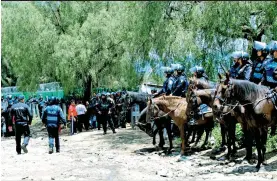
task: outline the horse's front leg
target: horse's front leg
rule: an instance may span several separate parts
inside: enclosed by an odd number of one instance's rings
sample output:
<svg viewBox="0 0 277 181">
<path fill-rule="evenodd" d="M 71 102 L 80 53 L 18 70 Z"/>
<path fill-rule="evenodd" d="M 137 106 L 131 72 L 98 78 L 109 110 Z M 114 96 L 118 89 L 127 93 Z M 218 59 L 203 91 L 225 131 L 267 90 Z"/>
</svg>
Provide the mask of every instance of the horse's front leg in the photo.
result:
<svg viewBox="0 0 277 181">
<path fill-rule="evenodd" d="M 268 133 L 268 128 L 263 128 L 265 129 L 262 129 L 261 141 L 262 149 L 262 159 L 263 157 L 262 163 L 263 165 L 267 165 L 265 158 L 266 149 L 266 145 Z"/>
<path fill-rule="evenodd" d="M 261 149 L 262 151 L 261 137 L 259 131 L 259 130 L 257 127 L 255 130 L 255 136 L 256 146 L 258 154 L 258 162 L 256 166 L 257 171 L 259 171 L 261 163 L 263 162 L 263 159 Z"/>
<path fill-rule="evenodd" d="M 170 122 L 166 124 L 166 128 L 168 136 L 169 142 L 169 146 L 170 144 L 169 148 L 167 152 L 168 154 L 172 152 L 171 151 L 173 147 L 172 138 L 171 125 L 171 121 L 168 121 Z"/>
<path fill-rule="evenodd" d="M 158 131 L 157 127 L 153 132 L 153 145 L 156 145 L 156 136 L 158 132 Z"/>
<path fill-rule="evenodd" d="M 181 141 L 182 139 L 181 148 L 181 156 L 185 155 L 185 150 L 186 146 L 185 137 L 184 124 L 182 124 L 179 126 Z"/>
</svg>

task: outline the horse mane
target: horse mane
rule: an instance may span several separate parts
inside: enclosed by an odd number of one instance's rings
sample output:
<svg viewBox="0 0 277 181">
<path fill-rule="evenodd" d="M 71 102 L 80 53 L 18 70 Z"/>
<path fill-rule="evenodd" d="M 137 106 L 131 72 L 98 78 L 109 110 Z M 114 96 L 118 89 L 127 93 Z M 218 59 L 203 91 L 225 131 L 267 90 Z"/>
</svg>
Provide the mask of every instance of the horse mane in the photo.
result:
<svg viewBox="0 0 277 181">
<path fill-rule="evenodd" d="M 231 79 L 234 86 L 233 91 L 234 91 L 234 95 L 242 101 L 248 102 L 252 102 L 257 100 L 260 99 L 264 98 L 265 95 L 269 90 L 266 86 L 258 85 L 252 82 L 245 80 L 239 80 Z"/>
</svg>

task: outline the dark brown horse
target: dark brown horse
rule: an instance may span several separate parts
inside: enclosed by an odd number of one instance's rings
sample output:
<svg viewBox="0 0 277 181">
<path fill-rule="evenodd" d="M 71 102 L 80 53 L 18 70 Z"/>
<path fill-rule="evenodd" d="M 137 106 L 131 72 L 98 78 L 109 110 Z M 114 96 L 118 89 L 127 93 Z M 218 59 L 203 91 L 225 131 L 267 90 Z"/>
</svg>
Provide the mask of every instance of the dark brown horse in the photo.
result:
<svg viewBox="0 0 277 181">
<path fill-rule="evenodd" d="M 188 90 L 186 99 L 187 99 L 188 104 L 187 109 L 187 113 L 188 117 L 195 117 L 196 119 L 200 116 L 196 116 L 198 113 L 198 109 L 201 104 L 206 104 L 210 106 L 213 102 L 213 100 L 212 96 L 215 91 L 215 89 L 214 89 L 192 90 L 192 86 L 190 85 Z M 208 138 L 214 126 L 213 113 L 210 107 L 209 110 L 202 115 L 200 119 L 198 119 L 196 127 L 199 127 L 199 131 L 200 133 L 197 138 L 195 145 L 196 146 L 204 131 L 206 132 L 206 137 L 204 142 L 202 146 L 200 147 L 203 147 L 208 143 Z"/>
<path fill-rule="evenodd" d="M 162 149 L 165 143 L 163 135 L 163 131 L 165 127 L 168 136 L 169 144 L 169 148 L 166 153 L 170 153 L 173 146 L 172 139 L 171 120 L 169 116 L 165 116 L 164 117 L 165 113 L 161 111 L 158 112 L 159 119 L 155 119 L 152 123 L 146 123 L 146 107 L 149 97 L 153 96 L 146 93 L 142 93 L 127 91 L 125 95 L 122 96 L 123 101 L 126 106 L 126 107 L 130 108 L 133 104 L 138 104 L 140 107 L 141 112 L 137 125 L 142 131 L 146 132 L 149 136 L 153 137 L 153 145 L 156 145 L 156 136 L 158 132 L 160 139 L 158 146 Z"/>
<path fill-rule="evenodd" d="M 230 79 L 228 74 L 226 74 L 226 79 L 220 81 L 220 83 L 217 88 L 216 94 L 213 106 L 214 109 L 221 112 L 226 113 L 233 111 L 235 112 L 235 114 L 241 115 L 239 121 L 246 126 L 246 130 L 252 132 L 254 136 L 258 153 L 258 163 L 256 167 L 259 170 L 261 163 L 264 163 L 265 159 L 266 146 L 267 136 L 268 127 L 276 124 L 276 118 L 273 119 L 273 114 L 276 113 L 274 106 L 271 100 L 265 96 L 269 93 L 269 89 L 267 87 L 258 85 L 254 83 L 244 80 L 240 80 Z M 248 146 L 247 152 L 247 156 L 252 155 L 252 151 Z"/>
<path fill-rule="evenodd" d="M 226 145 L 226 136 L 227 138 L 227 142 L 228 152 L 226 156 L 227 159 L 229 159 L 231 155 L 235 154 L 237 149 L 235 145 L 236 136 L 235 135 L 237 119 L 234 115 L 228 114 L 224 115 L 222 118 L 218 118 L 219 115 L 213 109 L 213 115 L 215 120 L 219 121 L 221 130 L 221 134 L 222 138 L 221 146 L 218 151 L 224 150 L 224 146 Z M 217 84 L 211 81 L 204 80 L 195 78 L 190 78 L 190 82 L 188 92 L 187 94 L 190 95 L 193 91 L 197 90 L 210 89 L 215 89 L 217 85 Z M 208 91 L 203 92 L 198 92 L 201 93 L 201 97 L 198 98 L 199 103 L 204 103 L 212 107 L 213 103 L 214 95 L 215 91 Z M 209 94 L 206 93 L 211 93 Z"/>
</svg>

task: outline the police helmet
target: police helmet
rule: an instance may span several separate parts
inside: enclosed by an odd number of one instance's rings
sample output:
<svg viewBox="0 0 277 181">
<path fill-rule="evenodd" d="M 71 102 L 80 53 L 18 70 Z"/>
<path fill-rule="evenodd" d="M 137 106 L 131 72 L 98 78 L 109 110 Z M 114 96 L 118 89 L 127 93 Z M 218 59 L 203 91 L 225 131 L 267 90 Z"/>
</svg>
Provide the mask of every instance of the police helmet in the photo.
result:
<svg viewBox="0 0 277 181">
<path fill-rule="evenodd" d="M 12 95 L 10 94 L 6 97 L 8 97 L 8 99 L 12 99 Z"/>
<path fill-rule="evenodd" d="M 171 64 L 171 68 L 175 71 L 175 70 L 179 72 L 183 72 L 184 71 L 184 67 L 180 64 L 179 63 L 177 64 Z"/>
<path fill-rule="evenodd" d="M 201 75 L 204 73 L 205 73 L 205 71 L 203 67 L 201 66 L 194 66 L 196 67 L 192 67 L 190 70 L 191 73 L 195 73 Z"/>
<path fill-rule="evenodd" d="M 235 58 L 240 59 L 240 58 L 244 61 L 248 61 L 249 59 L 250 58 L 248 53 L 243 51 L 236 51 L 232 53 L 231 56 L 233 58 Z"/>
<path fill-rule="evenodd" d="M 50 105 L 56 104 L 56 97 L 52 96 L 53 97 L 50 97 L 48 101 L 49 101 Z"/>
<path fill-rule="evenodd" d="M 173 74 L 174 71 L 173 70 L 171 67 L 163 67 L 165 75 L 166 74 Z"/>
<path fill-rule="evenodd" d="M 267 44 L 263 42 L 255 41 L 254 42 L 253 48 L 258 51 L 268 51 L 267 46 Z"/>
<path fill-rule="evenodd" d="M 112 95 L 108 92 L 105 94 L 108 96 Z"/>
<path fill-rule="evenodd" d="M 104 96 L 106 97 L 106 93 L 104 92 L 102 92 L 101 95 L 101 97 Z"/>
</svg>

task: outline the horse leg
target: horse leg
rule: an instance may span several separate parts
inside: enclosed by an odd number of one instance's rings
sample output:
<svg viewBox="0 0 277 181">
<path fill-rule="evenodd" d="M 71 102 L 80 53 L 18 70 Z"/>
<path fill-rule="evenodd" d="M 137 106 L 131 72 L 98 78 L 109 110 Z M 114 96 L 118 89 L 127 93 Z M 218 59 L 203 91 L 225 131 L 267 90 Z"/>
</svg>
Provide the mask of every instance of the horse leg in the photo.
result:
<svg viewBox="0 0 277 181">
<path fill-rule="evenodd" d="M 246 149 L 246 158 L 245 156 L 244 160 L 247 160 L 249 163 L 252 158 L 252 143 L 253 145 L 252 133 L 250 129 L 245 129 L 245 138 L 244 142 Z"/>
<path fill-rule="evenodd" d="M 258 162 L 256 166 L 257 172 L 260 168 L 260 166 L 263 161 L 262 152 L 261 154 L 262 146 L 260 133 L 258 128 L 256 128 L 254 134 L 255 132 L 256 149 L 257 147 L 258 157 Z"/>
<path fill-rule="evenodd" d="M 153 145 L 156 145 L 156 136 L 159 130 L 156 128 L 153 132 Z"/>
<path fill-rule="evenodd" d="M 262 156 L 263 158 L 262 163 L 263 165 L 267 165 L 265 158 L 266 149 L 266 145 L 268 133 L 268 128 L 266 128 L 262 130 L 261 140 L 262 148 Z"/>
<path fill-rule="evenodd" d="M 163 133 L 163 129 L 160 125 L 158 129 L 160 140 L 159 147 L 162 148 L 163 148 L 163 147 L 165 143 Z"/>
<path fill-rule="evenodd" d="M 236 144 L 235 145 L 236 139 L 236 134 L 235 136 L 236 128 L 236 122 L 232 121 L 231 126 L 231 135 L 230 135 L 233 147 L 232 154 L 233 157 L 237 151 Z"/>
<path fill-rule="evenodd" d="M 195 143 L 194 146 L 195 148 L 197 146 L 204 132 L 204 128 L 201 126 L 200 125 L 197 131 L 197 138 Z"/>
<path fill-rule="evenodd" d="M 226 144 L 226 128 L 224 124 L 220 124 L 221 130 L 221 134 L 222 138 L 221 147 L 224 147 Z"/>
<path fill-rule="evenodd" d="M 171 151 L 173 147 L 172 139 L 171 126 L 171 121 L 170 119 L 168 123 L 166 123 L 166 128 L 169 141 L 169 148 L 167 152 L 167 154 L 171 153 Z"/>
<path fill-rule="evenodd" d="M 195 142 L 196 134 L 197 136 L 197 131 L 198 131 L 196 126 L 193 126 L 192 129 L 192 138 L 190 142 L 190 143 L 194 143 Z"/>
<path fill-rule="evenodd" d="M 185 137 L 184 124 L 180 124 L 182 125 L 179 125 L 180 135 L 182 141 L 181 146 L 181 156 L 185 155 L 185 150 L 186 146 Z"/>
</svg>

